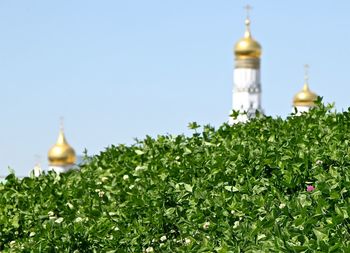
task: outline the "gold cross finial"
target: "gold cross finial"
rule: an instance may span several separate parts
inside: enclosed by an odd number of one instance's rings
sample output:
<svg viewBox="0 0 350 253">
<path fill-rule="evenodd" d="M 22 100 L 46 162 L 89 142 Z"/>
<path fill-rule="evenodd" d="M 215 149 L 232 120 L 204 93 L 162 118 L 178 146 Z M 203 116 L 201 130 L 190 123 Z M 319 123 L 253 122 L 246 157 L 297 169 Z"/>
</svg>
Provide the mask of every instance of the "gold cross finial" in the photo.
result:
<svg viewBox="0 0 350 253">
<path fill-rule="evenodd" d="M 64 129 L 64 118 L 62 115 L 60 118 L 60 130 L 63 131 Z"/>
<path fill-rule="evenodd" d="M 244 8 L 246 9 L 247 19 L 249 19 L 250 15 L 250 10 L 251 12 L 252 8 L 248 3 Z"/>
<path fill-rule="evenodd" d="M 247 14 L 247 16 L 245 22 L 246 27 L 245 36 L 246 38 L 250 38 L 251 37 L 250 28 L 250 19 L 249 14 L 251 13 L 249 13 L 252 8 L 250 5 L 249 5 L 245 6 L 245 7 Z"/>
<path fill-rule="evenodd" d="M 309 70 L 310 66 L 307 64 L 305 64 L 304 67 L 304 77 L 305 83 L 308 83 L 309 79 Z"/>
</svg>

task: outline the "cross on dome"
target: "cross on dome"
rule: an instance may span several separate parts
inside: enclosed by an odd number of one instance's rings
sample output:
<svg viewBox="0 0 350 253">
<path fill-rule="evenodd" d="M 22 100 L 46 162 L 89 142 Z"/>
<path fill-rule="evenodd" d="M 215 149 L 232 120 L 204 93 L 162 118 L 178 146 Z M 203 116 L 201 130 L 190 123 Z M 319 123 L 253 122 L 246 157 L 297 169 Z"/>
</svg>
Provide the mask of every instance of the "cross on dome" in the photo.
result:
<svg viewBox="0 0 350 253">
<path fill-rule="evenodd" d="M 64 129 L 64 118 L 62 115 L 60 118 L 60 130 L 63 131 Z"/>
<path fill-rule="evenodd" d="M 250 16 L 251 15 L 249 15 L 251 10 L 254 9 L 248 4 L 244 7 L 246 10 L 247 16 L 246 14 L 247 18 L 248 20 Z"/>
<path fill-rule="evenodd" d="M 247 38 L 251 37 L 250 26 L 250 10 L 252 10 L 252 7 L 250 5 L 246 5 L 244 8 L 246 9 L 246 16 L 245 23 L 246 27 L 245 36 Z"/>
<path fill-rule="evenodd" d="M 310 66 L 307 64 L 305 64 L 304 67 L 304 77 L 305 83 L 308 83 L 309 79 L 309 70 Z"/>
</svg>

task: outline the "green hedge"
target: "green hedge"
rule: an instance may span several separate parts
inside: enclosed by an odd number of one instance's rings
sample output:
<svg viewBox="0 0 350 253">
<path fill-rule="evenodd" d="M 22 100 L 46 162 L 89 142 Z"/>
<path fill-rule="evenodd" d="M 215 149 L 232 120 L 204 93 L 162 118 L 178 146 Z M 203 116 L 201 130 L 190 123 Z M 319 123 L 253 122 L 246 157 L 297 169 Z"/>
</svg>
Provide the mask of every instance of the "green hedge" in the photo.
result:
<svg viewBox="0 0 350 253">
<path fill-rule="evenodd" d="M 291 116 L 286 119 L 266 117 L 262 116 L 245 124 L 228 125 L 224 124 L 216 130 L 208 125 L 200 129 L 194 122 L 189 126 L 195 131 L 191 137 L 166 135 L 155 138 L 147 137 L 131 146 L 112 146 L 93 158 L 79 170 L 60 175 L 50 172 L 37 178 L 33 177 L 20 180 L 10 174 L 5 183 L 0 185 L 0 250 L 16 252 L 350 252 L 349 216 L 350 166 L 349 146 L 350 134 L 350 111 L 339 113 L 332 112 L 331 107 L 319 104 L 319 108 L 301 116 Z"/>
</svg>

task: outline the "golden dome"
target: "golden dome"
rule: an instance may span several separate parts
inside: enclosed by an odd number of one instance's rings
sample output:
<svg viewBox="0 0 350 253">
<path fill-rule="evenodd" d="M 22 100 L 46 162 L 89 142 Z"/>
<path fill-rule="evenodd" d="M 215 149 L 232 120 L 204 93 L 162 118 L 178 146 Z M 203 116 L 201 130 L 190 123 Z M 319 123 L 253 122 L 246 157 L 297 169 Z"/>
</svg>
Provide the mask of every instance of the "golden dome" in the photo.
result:
<svg viewBox="0 0 350 253">
<path fill-rule="evenodd" d="M 245 21 L 246 27 L 246 29 L 244 37 L 237 42 L 235 46 L 234 51 L 236 58 L 258 58 L 260 57 L 262 53 L 262 49 L 260 45 L 257 41 L 252 38 L 250 30 L 250 20 L 248 17 Z"/>
<path fill-rule="evenodd" d="M 305 106 L 310 107 L 315 106 L 315 102 L 319 96 L 310 90 L 308 85 L 307 82 L 306 82 L 303 87 L 303 89 L 294 96 L 293 103 L 294 106 Z"/>
<path fill-rule="evenodd" d="M 62 129 L 61 128 L 56 144 L 49 150 L 48 154 L 48 158 L 50 165 L 57 166 L 73 165 L 76 161 L 76 155 L 74 150 L 67 142 Z"/>
</svg>

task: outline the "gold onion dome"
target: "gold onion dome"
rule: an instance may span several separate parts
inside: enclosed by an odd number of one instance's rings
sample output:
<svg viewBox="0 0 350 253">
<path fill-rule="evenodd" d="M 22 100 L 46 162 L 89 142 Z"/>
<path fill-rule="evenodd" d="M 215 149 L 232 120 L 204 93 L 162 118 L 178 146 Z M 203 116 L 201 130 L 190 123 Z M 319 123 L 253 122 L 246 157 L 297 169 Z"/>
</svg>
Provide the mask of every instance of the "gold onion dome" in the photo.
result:
<svg viewBox="0 0 350 253">
<path fill-rule="evenodd" d="M 302 106 L 311 107 L 315 106 L 315 101 L 317 100 L 318 96 L 318 95 L 313 92 L 309 89 L 309 84 L 308 86 L 309 80 L 309 72 L 308 74 L 309 69 L 309 65 L 305 64 L 304 67 L 305 74 L 304 75 L 304 85 L 301 91 L 299 92 L 294 96 L 293 103 L 294 106 Z"/>
<path fill-rule="evenodd" d="M 262 55 L 262 50 L 261 46 L 257 41 L 253 39 L 250 30 L 250 19 L 247 17 L 245 21 L 246 29 L 244 36 L 244 37 L 237 42 L 234 48 L 234 51 L 236 58 L 258 58 Z"/>
<path fill-rule="evenodd" d="M 48 154 L 48 159 L 50 163 L 50 165 L 58 166 L 71 165 L 75 164 L 76 160 L 76 155 L 74 150 L 67 142 L 64 134 L 63 129 L 61 129 L 56 143 L 49 151 Z"/>
<path fill-rule="evenodd" d="M 318 95 L 311 91 L 307 83 L 305 83 L 302 90 L 295 95 L 293 101 L 294 106 L 305 106 L 310 107 L 315 106 L 315 101 L 317 100 L 318 96 Z"/>
</svg>

